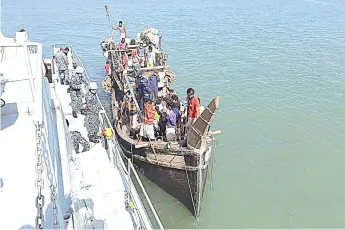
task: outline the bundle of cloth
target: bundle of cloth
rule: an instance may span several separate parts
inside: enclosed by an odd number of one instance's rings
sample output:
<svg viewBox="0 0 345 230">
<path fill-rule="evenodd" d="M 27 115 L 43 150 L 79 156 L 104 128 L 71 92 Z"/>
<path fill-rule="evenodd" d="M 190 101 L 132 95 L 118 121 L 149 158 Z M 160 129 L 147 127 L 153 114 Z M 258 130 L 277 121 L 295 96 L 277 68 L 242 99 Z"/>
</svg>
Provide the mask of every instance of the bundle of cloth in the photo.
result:
<svg viewBox="0 0 345 230">
<path fill-rule="evenodd" d="M 142 32 L 138 34 L 138 39 L 142 41 L 146 44 L 152 43 L 155 47 L 157 49 L 159 49 L 159 41 L 160 39 L 158 35 L 158 30 L 154 28 L 149 28 L 151 29 L 146 29 Z"/>
</svg>

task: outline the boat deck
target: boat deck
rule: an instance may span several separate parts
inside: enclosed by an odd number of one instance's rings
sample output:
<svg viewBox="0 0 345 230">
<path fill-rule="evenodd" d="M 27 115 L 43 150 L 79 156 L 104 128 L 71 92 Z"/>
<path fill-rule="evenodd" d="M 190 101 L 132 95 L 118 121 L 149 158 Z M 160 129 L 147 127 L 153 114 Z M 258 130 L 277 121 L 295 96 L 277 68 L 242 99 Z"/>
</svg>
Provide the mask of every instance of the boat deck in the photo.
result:
<svg viewBox="0 0 345 230">
<path fill-rule="evenodd" d="M 91 210 L 95 219 L 94 224 L 96 228 L 115 229 L 132 229 L 136 227 L 129 209 L 126 208 L 125 192 L 126 188 L 122 177 L 117 168 L 109 161 L 108 154 L 104 147 L 102 142 L 96 144 L 90 143 L 90 150 L 76 155 L 76 167 L 71 169 L 80 174 L 82 179 L 78 199 L 83 199 L 87 205 L 87 209 Z M 71 101 L 70 95 L 67 92 L 68 86 L 57 83 L 54 88 L 57 98 L 60 99 L 62 108 L 65 116 L 68 120 L 70 124 L 70 128 L 80 132 L 87 141 L 87 132 L 85 124 L 85 116 L 78 113 L 78 118 L 74 118 L 72 115 L 72 110 L 70 105 Z"/>
<path fill-rule="evenodd" d="M 33 98 L 30 92 L 30 84 L 28 80 L 16 81 L 6 83 L 4 92 L 1 97 L 6 101 L 6 105 L 0 109 L 1 113 L 0 120 L 1 120 L 0 133 L 0 177 L 3 181 L 3 185 L 0 189 L 0 208 L 1 224 L 3 229 L 34 228 L 36 213 L 35 200 L 37 193 L 35 186 L 36 173 L 35 168 L 36 161 L 35 152 L 36 145 L 35 130 L 33 119 Z M 46 204 L 49 204 L 48 198 L 49 194 L 47 183 L 42 193 L 46 196 Z M 48 205 L 44 206 L 43 213 L 50 212 Z M 51 223 L 51 219 L 47 216 L 46 223 Z M 47 225 L 51 228 L 53 225 Z"/>
</svg>

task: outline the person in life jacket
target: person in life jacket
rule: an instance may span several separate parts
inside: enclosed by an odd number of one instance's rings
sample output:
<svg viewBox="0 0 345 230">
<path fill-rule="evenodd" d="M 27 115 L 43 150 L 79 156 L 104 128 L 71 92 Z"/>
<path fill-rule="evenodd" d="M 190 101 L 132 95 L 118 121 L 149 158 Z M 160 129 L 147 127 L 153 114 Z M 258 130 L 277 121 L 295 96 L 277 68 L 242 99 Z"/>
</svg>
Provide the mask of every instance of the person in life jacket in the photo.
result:
<svg viewBox="0 0 345 230">
<path fill-rule="evenodd" d="M 154 106 L 153 105 L 151 100 L 149 98 L 145 104 L 144 121 L 142 125 L 140 130 L 140 134 L 139 143 L 142 141 L 142 137 L 144 137 L 148 138 L 152 141 L 156 140 L 155 139 L 154 130 L 154 122 L 156 111 Z"/>
<path fill-rule="evenodd" d="M 123 111 L 128 118 L 129 116 L 129 128 L 126 130 L 130 130 L 130 128 L 131 128 L 135 129 L 137 126 L 137 111 L 134 99 L 131 94 L 129 88 L 123 98 L 123 101 L 121 107 L 121 116 Z"/>
</svg>

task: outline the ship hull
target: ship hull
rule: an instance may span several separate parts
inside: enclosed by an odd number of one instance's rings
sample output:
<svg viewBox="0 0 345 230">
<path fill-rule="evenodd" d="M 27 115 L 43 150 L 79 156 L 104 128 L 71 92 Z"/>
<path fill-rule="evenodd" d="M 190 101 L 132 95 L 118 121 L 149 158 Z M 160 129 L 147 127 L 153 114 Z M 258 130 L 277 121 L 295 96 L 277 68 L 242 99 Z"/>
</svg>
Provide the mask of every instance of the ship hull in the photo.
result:
<svg viewBox="0 0 345 230">
<path fill-rule="evenodd" d="M 135 148 L 134 144 L 130 143 L 121 137 L 117 131 L 115 131 L 117 135 L 117 139 L 123 151 L 128 158 L 133 158 L 134 163 L 142 174 L 151 181 L 160 187 L 168 193 L 177 199 L 188 208 L 193 215 L 197 217 L 199 216 L 201 208 L 201 203 L 207 178 L 209 161 L 211 153 L 211 146 L 202 156 L 208 156 L 207 159 L 200 159 L 203 158 L 193 154 L 189 155 L 180 156 L 173 152 L 169 153 L 167 152 L 161 153 L 156 148 L 156 155 L 159 159 L 155 159 L 155 155 L 148 147 Z M 168 165 L 172 158 L 176 162 L 180 162 L 184 161 L 186 165 L 180 164 L 172 164 Z"/>
</svg>

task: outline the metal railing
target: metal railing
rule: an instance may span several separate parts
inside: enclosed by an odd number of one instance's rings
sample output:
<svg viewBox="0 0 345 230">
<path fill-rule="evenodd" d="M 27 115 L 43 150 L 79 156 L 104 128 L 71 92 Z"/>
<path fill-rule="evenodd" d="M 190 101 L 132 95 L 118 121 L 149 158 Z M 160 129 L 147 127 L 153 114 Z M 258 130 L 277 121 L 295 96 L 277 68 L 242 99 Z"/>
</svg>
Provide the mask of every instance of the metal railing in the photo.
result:
<svg viewBox="0 0 345 230">
<path fill-rule="evenodd" d="M 105 113 L 101 113 L 100 118 L 102 131 L 109 127 L 111 130 L 113 135 L 111 139 L 106 140 L 108 143 L 107 153 L 110 160 L 119 171 L 124 180 L 129 203 L 134 204 L 134 208 L 131 204 L 130 206 L 133 213 L 138 216 L 139 221 L 138 226 L 144 228 L 164 229 L 159 217 L 138 175 L 132 163 L 131 159 L 127 158 L 124 154 L 115 136 L 115 132 L 111 123 L 108 117 Z M 78 55 L 75 50 L 71 44 L 55 44 L 54 49 L 62 47 L 69 47 L 71 54 L 72 59 L 76 62 L 78 66 L 82 66 L 84 69 L 84 76 L 87 82 L 90 82 L 90 80 L 86 69 L 82 63 Z M 103 111 L 105 111 L 103 106 L 97 95 L 97 99 L 100 104 Z M 144 199 L 147 202 L 143 202 Z M 133 185 L 136 184 L 137 186 Z"/>
</svg>

